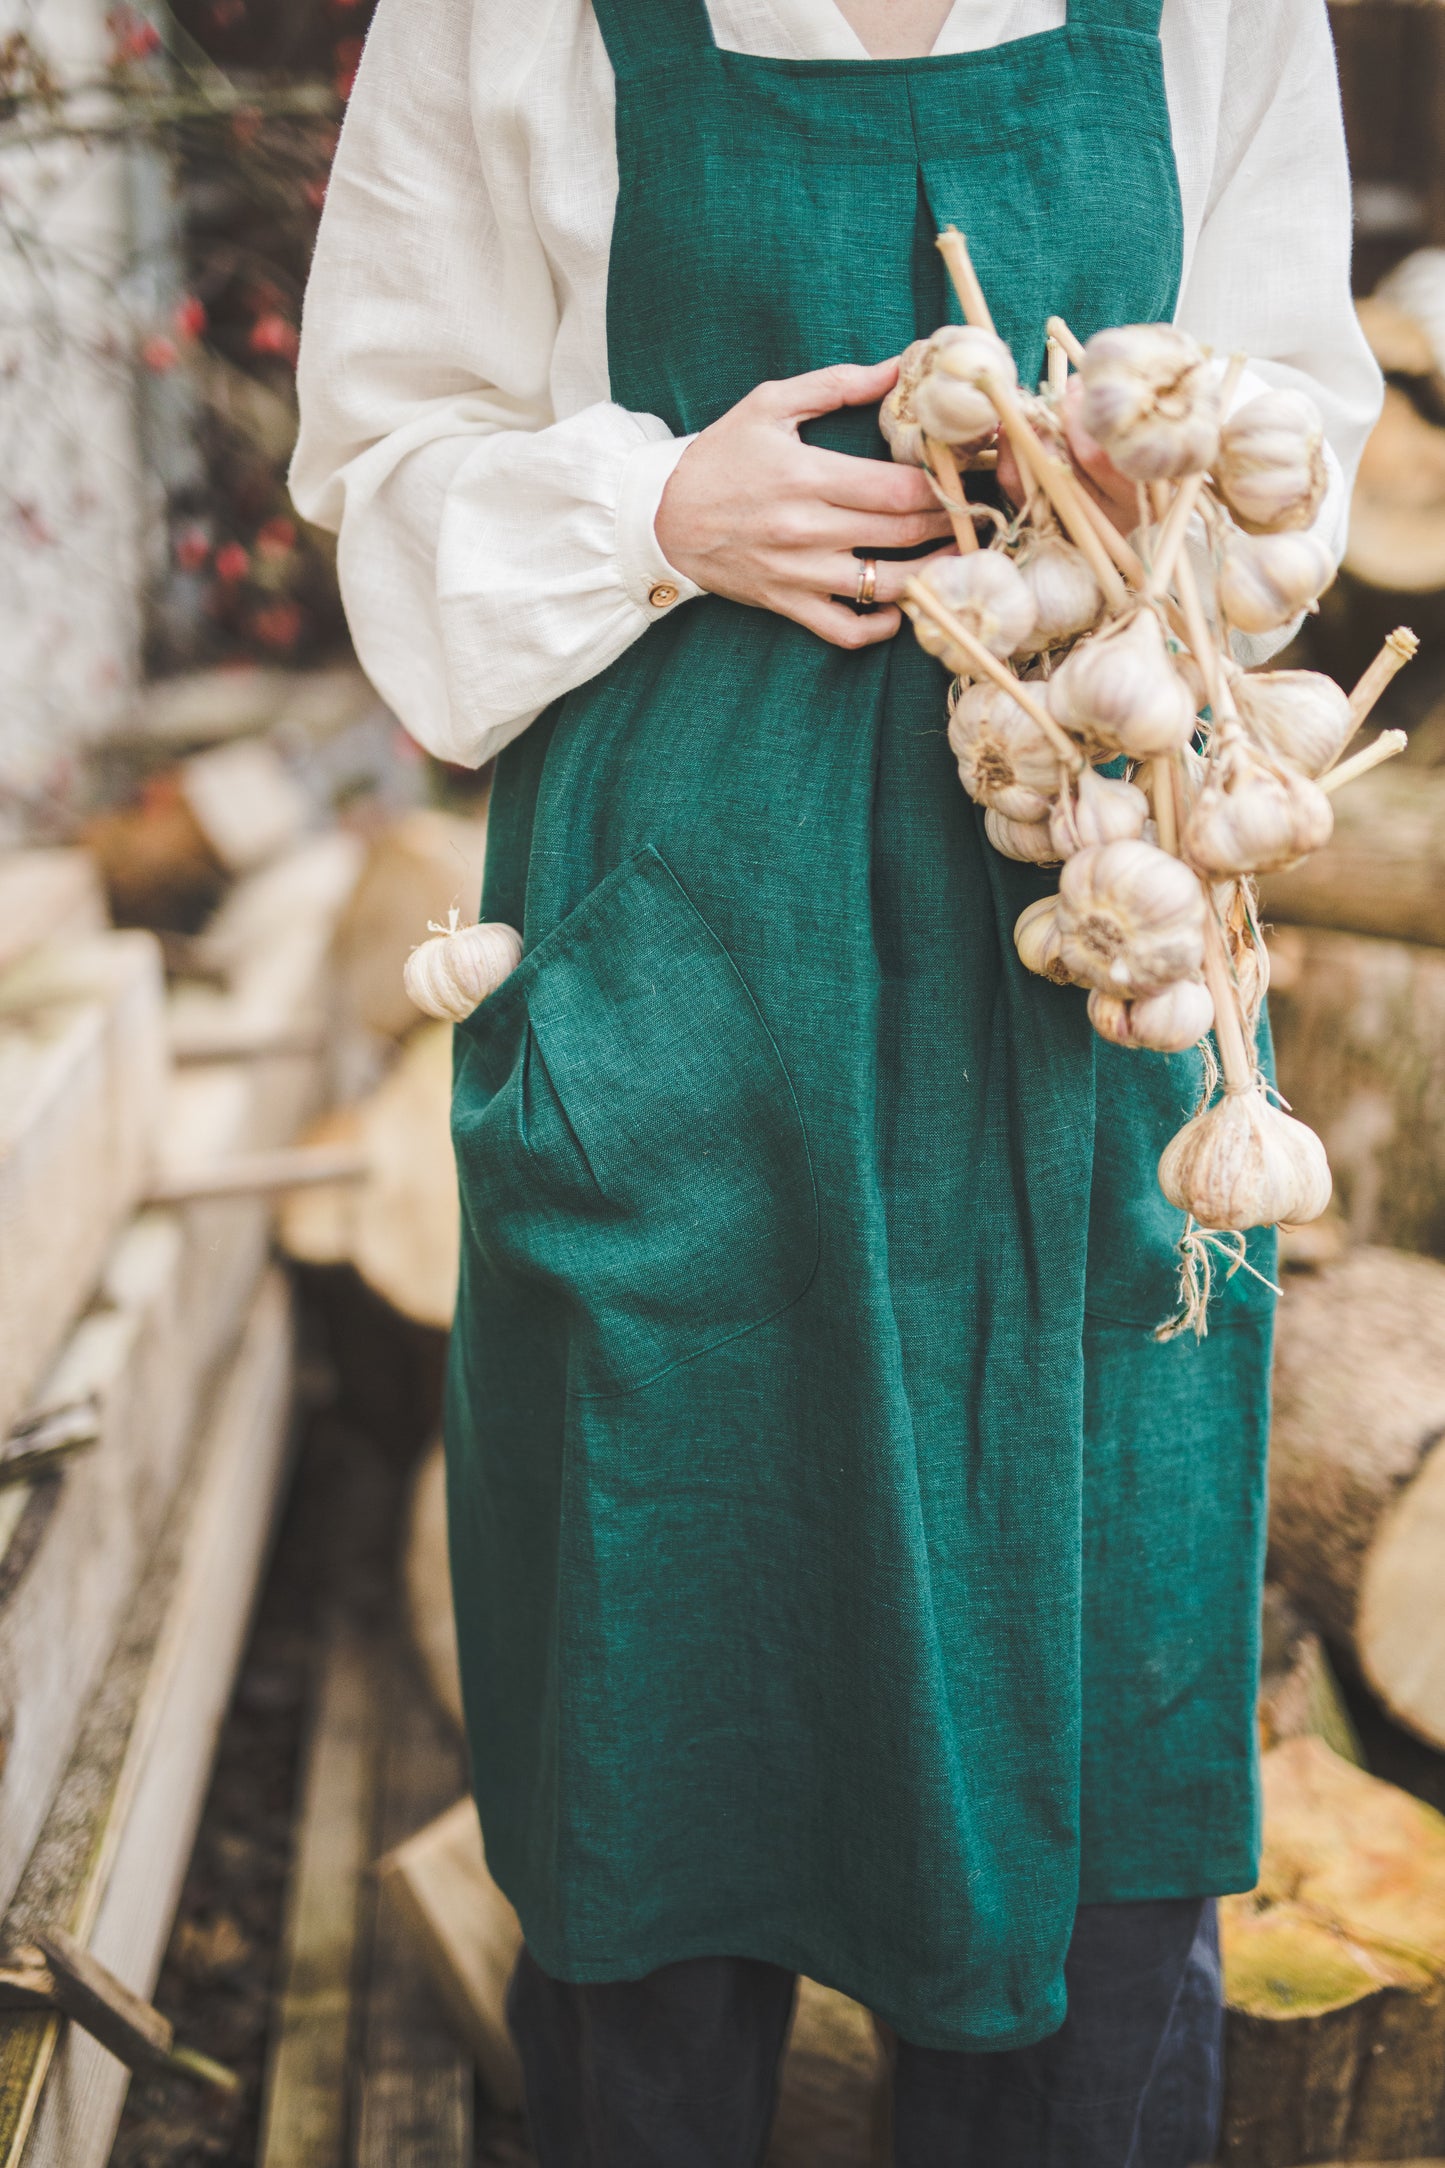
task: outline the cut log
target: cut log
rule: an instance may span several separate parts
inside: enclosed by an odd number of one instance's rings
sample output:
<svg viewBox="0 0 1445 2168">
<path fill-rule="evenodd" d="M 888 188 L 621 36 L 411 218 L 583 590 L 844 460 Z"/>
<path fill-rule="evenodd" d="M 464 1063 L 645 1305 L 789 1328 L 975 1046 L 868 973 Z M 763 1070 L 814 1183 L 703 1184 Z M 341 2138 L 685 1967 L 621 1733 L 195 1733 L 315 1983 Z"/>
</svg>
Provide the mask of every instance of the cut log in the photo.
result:
<svg viewBox="0 0 1445 2168">
<path fill-rule="evenodd" d="M 41 948 L 0 978 L 0 1435 L 6 1435 L 94 1289 L 105 1255 L 150 1178 L 163 1112 L 167 1054 L 160 952 L 148 934 L 107 934 Z"/>
<path fill-rule="evenodd" d="M 35 849 L 0 854 L 0 974 L 35 949 L 55 940 L 73 940 L 105 931 L 107 920 L 105 899 L 95 861 L 88 852 L 76 849 Z"/>
<path fill-rule="evenodd" d="M 1283 1589 L 1272 1583 L 1266 1588 L 1263 1608 L 1262 1669 L 1258 1714 L 1262 1748 L 1266 1751 L 1295 1737 L 1318 1737 L 1344 1759 L 1361 1766 L 1365 1757 L 1321 1640 Z"/>
<path fill-rule="evenodd" d="M 229 874 L 239 875 L 255 871 L 298 843 L 311 816 L 307 796 L 273 745 L 258 737 L 212 748 L 181 764 L 180 789 L 213 853 Z"/>
<path fill-rule="evenodd" d="M 1395 940 L 1445 946 L 1445 772 L 1394 763 L 1377 770 L 1345 788 L 1334 802 L 1335 826 L 1333 841 L 1288 872 L 1269 875 L 1262 884 L 1262 908 L 1267 921 L 1330 927 Z"/>
<path fill-rule="evenodd" d="M 438 1706 L 460 1732 L 464 1722 L 455 1620 L 452 1605 L 447 1524 L 446 1468 L 443 1445 L 439 1441 L 425 1456 L 414 1479 L 408 1536 L 403 1563 L 405 1609 L 411 1640 Z"/>
<path fill-rule="evenodd" d="M 185 933 L 198 928 L 225 892 L 226 875 L 181 790 L 179 778 L 173 771 L 152 781 L 139 803 L 107 810 L 86 823 L 79 838 L 98 866 L 112 914 L 119 925 Z"/>
<path fill-rule="evenodd" d="M 289 1199 L 278 1222 L 282 1247 L 299 1261 L 321 1263 L 352 1262 L 367 1283 L 404 1317 L 443 1331 L 449 1328 L 454 1311 L 460 1235 L 460 1209 L 450 1131 L 452 1031 L 448 1024 L 425 1024 L 411 1034 L 391 1072 L 370 1098 L 343 1115 L 325 1115 L 303 1140 L 317 1148 L 343 1148 L 342 1138 L 358 1137 L 370 1177 L 345 1195 Z"/>
<path fill-rule="evenodd" d="M 1395 1718 L 1435 1746 L 1445 1746 L 1445 1458 L 1438 1444 L 1445 1432 L 1445 1264 L 1390 1251 L 1363 1247 L 1317 1274 L 1291 1275 L 1280 1310 L 1270 1477 L 1270 1547 L 1272 1572 L 1329 1634 L 1354 1652 L 1364 1674 Z"/>
<path fill-rule="evenodd" d="M 293 1367 L 290 1302 L 283 1279 L 272 1273 L 259 1293 L 235 1356 L 219 1385 L 180 1493 L 126 1619 L 125 1629 L 89 1709 L 71 1762 L 4 1923 L 5 1946 L 24 1945 L 50 1925 L 65 1928 L 140 1997 L 153 1991 L 208 1781 L 215 1742 L 230 1693 L 285 1469 Z M 0 2022 L 0 2168 L 66 2168 L 105 2168 L 128 2081 L 126 2069 L 87 2035 L 38 2013 Z"/>
<path fill-rule="evenodd" d="M 1281 1089 L 1296 1113 L 1318 1132 L 1326 1145 L 1335 1179 L 1336 1205 L 1352 1240 L 1445 1255 L 1445 952 L 1313 928 L 1281 928 L 1271 938 L 1271 1011 Z"/>
<path fill-rule="evenodd" d="M 373 846 L 337 942 L 346 1011 L 366 1028 L 388 1038 L 402 1038 L 419 1018 L 402 985 L 403 970 L 409 951 L 428 937 L 428 921 L 445 924 L 449 908 L 456 904 L 465 920 L 475 916 L 480 896 L 486 837 L 486 818 L 472 819 L 423 808 L 400 818 Z"/>
<path fill-rule="evenodd" d="M 764 2168 L 885 2168 L 893 2159 L 890 2135 L 890 2084 L 887 2057 L 871 2014 L 846 1995 L 803 1977 L 799 1982 L 794 2020 L 780 2078 L 777 2114 Z"/>
<path fill-rule="evenodd" d="M 1223 2158 L 1244 2168 L 1276 2168 L 1283 2162 L 1384 2159 L 1439 2150 L 1445 2136 L 1445 1819 L 1423 1803 L 1345 1763 L 1317 1739 L 1299 1739 L 1275 1749 L 1264 1762 L 1264 1844 L 1260 1883 L 1253 1895 L 1226 1899 L 1221 1908 L 1228 2028 Z"/>
<path fill-rule="evenodd" d="M 1363 454 L 1351 510 L 1345 568 L 1365 584 L 1394 593 L 1428 592 L 1445 584 L 1445 431 L 1421 416 L 1403 391 L 1392 385 L 1386 389 L 1384 410 Z"/>
<path fill-rule="evenodd" d="M 302 672 L 258 667 L 214 669 L 155 681 L 143 689 L 130 736 L 178 751 L 268 732 L 287 743 L 323 740 L 376 709 L 380 703 L 359 670 L 349 664 Z M 275 401 L 280 457 L 284 457 L 295 422 L 288 405 Z"/>
</svg>

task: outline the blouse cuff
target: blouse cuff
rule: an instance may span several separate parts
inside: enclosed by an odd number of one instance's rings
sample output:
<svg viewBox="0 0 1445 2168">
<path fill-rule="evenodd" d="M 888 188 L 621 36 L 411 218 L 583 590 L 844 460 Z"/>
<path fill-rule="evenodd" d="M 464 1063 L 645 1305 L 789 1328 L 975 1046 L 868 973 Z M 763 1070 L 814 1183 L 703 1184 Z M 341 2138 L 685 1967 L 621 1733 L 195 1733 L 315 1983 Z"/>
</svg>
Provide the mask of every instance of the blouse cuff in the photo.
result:
<svg viewBox="0 0 1445 2168">
<path fill-rule="evenodd" d="M 617 510 L 617 554 L 620 579 L 632 603 L 651 620 L 667 614 L 678 604 L 697 597 L 704 591 L 671 566 L 656 538 L 655 523 L 662 496 L 679 461 L 694 437 L 668 437 L 641 443 L 629 452 L 622 468 Z"/>
</svg>

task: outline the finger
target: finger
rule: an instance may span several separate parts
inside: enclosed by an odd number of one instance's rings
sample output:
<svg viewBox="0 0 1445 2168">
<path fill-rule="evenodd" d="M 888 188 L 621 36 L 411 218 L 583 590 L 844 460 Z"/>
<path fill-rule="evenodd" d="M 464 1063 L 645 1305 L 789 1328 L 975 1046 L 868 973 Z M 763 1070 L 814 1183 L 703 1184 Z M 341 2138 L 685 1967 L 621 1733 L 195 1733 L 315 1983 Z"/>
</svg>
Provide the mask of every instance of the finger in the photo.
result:
<svg viewBox="0 0 1445 2168">
<path fill-rule="evenodd" d="M 848 601 L 854 601 L 861 592 L 863 570 L 869 559 L 849 555 L 822 557 L 815 566 L 810 566 L 806 584 L 816 592 Z M 952 547 L 905 561 L 875 560 L 875 575 L 872 599 L 875 604 L 892 605 L 900 600 L 909 582 L 926 567 L 943 557 L 958 555 L 956 548 Z"/>
<path fill-rule="evenodd" d="M 1012 446 L 1001 431 L 998 450 L 997 478 L 1001 489 L 1014 506 L 1022 505 L 1027 494 Z"/>
<path fill-rule="evenodd" d="M 897 357 L 872 365 L 840 364 L 762 385 L 752 395 L 763 410 L 778 421 L 793 425 L 846 407 L 867 405 L 882 400 L 896 383 L 899 365 Z"/>
<path fill-rule="evenodd" d="M 804 445 L 797 472 L 803 485 L 829 503 L 842 509 L 900 516 L 936 508 L 938 502 L 930 477 L 921 469 L 878 459 L 859 458 Z"/>
<path fill-rule="evenodd" d="M 845 649 L 855 650 L 879 644 L 895 637 L 903 624 L 902 614 L 895 606 L 861 615 L 841 604 L 823 599 L 799 598 L 797 604 L 785 613 L 830 644 Z"/>
<path fill-rule="evenodd" d="M 914 548 L 930 542 L 944 540 L 953 533 L 947 515 L 936 501 L 926 510 L 904 515 L 847 512 L 834 507 L 818 506 L 810 525 L 809 541 L 817 547 L 833 552 L 860 552 L 874 557 L 891 550 Z"/>
<path fill-rule="evenodd" d="M 1084 473 L 1108 494 L 1119 496 L 1132 492 L 1133 485 L 1119 471 L 1106 451 L 1084 426 L 1081 409 L 1082 393 L 1081 379 L 1073 378 L 1063 406 L 1063 420 L 1066 439 L 1071 456 Z"/>
</svg>

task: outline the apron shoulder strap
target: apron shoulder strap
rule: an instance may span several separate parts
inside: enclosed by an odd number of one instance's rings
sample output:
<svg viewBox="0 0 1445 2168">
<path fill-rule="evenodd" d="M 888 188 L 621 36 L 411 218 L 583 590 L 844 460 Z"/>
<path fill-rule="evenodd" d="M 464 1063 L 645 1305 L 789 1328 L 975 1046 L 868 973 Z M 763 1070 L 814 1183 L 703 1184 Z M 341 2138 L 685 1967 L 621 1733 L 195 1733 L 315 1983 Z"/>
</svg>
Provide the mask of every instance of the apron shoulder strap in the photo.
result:
<svg viewBox="0 0 1445 2168">
<path fill-rule="evenodd" d="M 712 54 L 716 48 L 705 0 L 593 0 L 593 9 L 615 74 L 620 78 L 675 63 L 693 61 Z"/>
<path fill-rule="evenodd" d="M 1159 33 L 1163 0 L 1068 0 L 1067 16 L 1071 26 L 1130 30 L 1156 38 Z"/>
</svg>

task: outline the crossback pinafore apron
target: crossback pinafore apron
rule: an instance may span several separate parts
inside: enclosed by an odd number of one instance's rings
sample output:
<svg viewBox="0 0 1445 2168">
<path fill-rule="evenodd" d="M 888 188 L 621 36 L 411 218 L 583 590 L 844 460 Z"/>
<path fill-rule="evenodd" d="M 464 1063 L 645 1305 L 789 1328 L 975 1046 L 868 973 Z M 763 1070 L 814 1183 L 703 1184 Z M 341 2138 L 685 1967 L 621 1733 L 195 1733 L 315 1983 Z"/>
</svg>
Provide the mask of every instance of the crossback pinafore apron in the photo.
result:
<svg viewBox="0 0 1445 2168">
<path fill-rule="evenodd" d="M 601 675 L 559 701 L 499 762 L 482 915 L 525 928 L 521 967 L 458 1033 L 455 1120 L 465 1247 L 447 1415 L 454 1577 L 475 1784 L 491 1863 L 544 1970 L 570 1981 L 620 1980 L 698 1954 L 762 1957 L 847 1989 L 921 2046 L 1000 2049 L 1046 2036 L 1063 2018 L 1062 1962 L 1077 1902 L 1199 1895 L 1250 1886 L 1254 1870 L 1253 1717 L 1270 1298 L 1243 1274 L 1216 1303 L 1208 1341 L 1151 1339 L 1173 1306 L 1179 1219 L 1157 1192 L 1156 1156 L 1197 1096 L 1198 1062 L 1104 1049 L 1087 1026 L 1083 996 L 1028 976 L 1010 940 L 1017 913 L 1054 880 L 993 853 L 945 743 L 945 676 L 910 638 L 848 654 L 782 618 L 709 596 L 675 609 Z M 1158 38 L 1159 0 L 1071 0 L 1067 27 L 982 53 L 900 62 L 780 62 L 716 50 L 702 0 L 594 0 L 617 77 L 620 187 L 607 305 L 612 397 L 685 433 L 705 426 L 762 380 L 896 352 L 951 314 L 934 233 L 958 223 L 1026 381 L 1041 366 L 1046 315 L 1058 309 L 1078 331 L 1173 314 L 1182 229 Z M 834 449 L 885 457 L 873 410 L 832 415 L 806 433 Z"/>
</svg>

